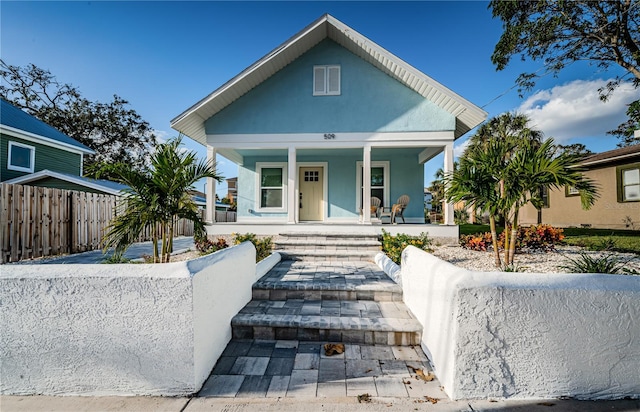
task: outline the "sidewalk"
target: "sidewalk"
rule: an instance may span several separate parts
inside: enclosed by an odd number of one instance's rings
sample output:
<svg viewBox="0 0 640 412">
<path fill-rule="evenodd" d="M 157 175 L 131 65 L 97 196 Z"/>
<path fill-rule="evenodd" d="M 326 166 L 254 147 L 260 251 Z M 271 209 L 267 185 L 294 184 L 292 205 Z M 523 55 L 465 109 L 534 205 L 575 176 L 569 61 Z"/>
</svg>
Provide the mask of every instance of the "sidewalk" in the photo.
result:
<svg viewBox="0 0 640 412">
<path fill-rule="evenodd" d="M 113 252 L 107 252 L 107 254 L 103 254 L 102 250 L 95 250 L 86 252 L 68 255 L 32 260 L 28 260 L 17 262 L 11 264 L 98 264 L 102 262 L 113 254 Z M 124 254 L 123 257 L 130 260 L 141 258 L 145 255 L 151 256 L 153 253 L 152 242 L 146 242 L 136 243 L 130 246 Z M 174 253 L 188 249 L 194 250 L 193 237 L 178 237 L 173 240 L 173 247 Z"/>
<path fill-rule="evenodd" d="M 0 407 L 1 412 L 44 411 L 56 412 L 79 411 L 147 411 L 170 412 L 230 411 L 237 412 L 309 412 L 313 411 L 336 412 L 365 411 L 431 411 L 448 412 L 461 411 L 468 412 L 491 411 L 535 412 L 546 411 L 586 412 L 607 411 L 640 411 L 640 400 L 594 401 L 561 400 L 489 401 L 485 400 L 463 401 L 452 401 L 443 399 L 434 404 L 422 399 L 394 398 L 371 398 L 370 403 L 358 403 L 357 397 L 325 398 L 278 398 L 274 399 L 258 398 L 174 398 L 152 397 L 100 397 L 0 396 Z"/>
</svg>

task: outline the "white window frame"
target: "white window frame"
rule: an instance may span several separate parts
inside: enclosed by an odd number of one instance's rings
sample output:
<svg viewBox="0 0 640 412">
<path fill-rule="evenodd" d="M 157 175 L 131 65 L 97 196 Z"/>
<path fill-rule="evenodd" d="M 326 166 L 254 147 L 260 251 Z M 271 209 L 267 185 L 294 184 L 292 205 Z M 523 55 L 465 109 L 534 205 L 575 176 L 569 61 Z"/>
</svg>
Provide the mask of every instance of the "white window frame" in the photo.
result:
<svg viewBox="0 0 640 412">
<path fill-rule="evenodd" d="M 33 173 L 35 165 L 35 148 L 36 147 L 13 141 L 8 141 L 8 148 L 7 169 L 17 171 L 29 173 Z M 13 146 L 16 146 L 30 150 L 30 168 L 27 168 L 11 164 L 12 154 L 12 150 Z"/>
<path fill-rule="evenodd" d="M 288 170 L 288 166 L 287 162 L 256 162 L 255 209 L 258 212 L 287 212 L 287 190 Z M 262 188 L 261 183 L 262 169 L 265 168 L 278 168 L 282 169 L 282 207 L 278 208 L 276 207 L 261 207 L 261 196 Z"/>
<path fill-rule="evenodd" d="M 313 82 L 312 87 L 314 96 L 341 95 L 341 65 L 313 65 Z M 337 69 L 338 77 L 338 91 L 329 91 L 329 74 L 331 69 Z M 323 80 L 324 87 L 323 90 L 316 90 L 316 81 L 317 69 L 323 69 L 324 82 Z"/>
<path fill-rule="evenodd" d="M 390 161 L 371 161 L 371 168 L 378 167 L 382 167 L 384 171 L 384 183 L 383 187 L 384 195 L 384 199 L 381 199 L 382 203 L 381 207 L 391 207 L 390 198 Z M 363 163 L 362 161 L 357 161 L 356 164 L 356 180 L 356 190 L 357 194 L 356 201 L 356 210 L 360 210 L 361 201 L 362 195 L 362 188 L 361 183 L 362 179 Z"/>
<path fill-rule="evenodd" d="M 619 184 L 620 190 L 620 198 L 622 202 L 636 202 L 640 201 L 640 199 L 632 198 L 634 199 L 627 198 L 626 195 L 625 188 L 631 186 L 640 186 L 640 184 L 636 183 L 626 183 L 625 178 L 625 172 L 632 171 L 637 171 L 640 175 L 640 166 L 633 165 L 628 167 L 620 167 L 620 180 Z"/>
</svg>

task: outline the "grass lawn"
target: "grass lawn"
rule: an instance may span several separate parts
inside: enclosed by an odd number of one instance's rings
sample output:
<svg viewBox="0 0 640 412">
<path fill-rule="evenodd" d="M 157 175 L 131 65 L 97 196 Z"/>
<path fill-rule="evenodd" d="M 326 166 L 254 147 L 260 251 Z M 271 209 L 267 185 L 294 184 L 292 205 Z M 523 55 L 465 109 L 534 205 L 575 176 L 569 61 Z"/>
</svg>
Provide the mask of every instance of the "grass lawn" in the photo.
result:
<svg viewBox="0 0 640 412">
<path fill-rule="evenodd" d="M 591 250 L 600 250 L 609 249 L 613 251 L 628 252 L 640 254 L 640 231 L 636 230 L 620 230 L 602 229 L 580 228 L 566 228 L 563 230 L 565 237 L 564 241 L 566 244 L 585 247 Z M 489 225 L 464 224 L 466 225 L 460 225 L 460 235 L 482 233 L 490 231 Z M 498 233 L 504 231 L 502 227 L 497 228 Z"/>
</svg>

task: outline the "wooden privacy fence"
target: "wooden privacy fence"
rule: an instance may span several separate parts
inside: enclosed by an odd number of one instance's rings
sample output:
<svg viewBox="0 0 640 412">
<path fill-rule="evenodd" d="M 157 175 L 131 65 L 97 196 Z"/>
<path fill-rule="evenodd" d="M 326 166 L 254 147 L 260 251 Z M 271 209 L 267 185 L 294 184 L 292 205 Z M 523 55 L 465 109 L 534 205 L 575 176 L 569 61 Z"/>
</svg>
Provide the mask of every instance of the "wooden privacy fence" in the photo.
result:
<svg viewBox="0 0 640 412">
<path fill-rule="evenodd" d="M 234 211 L 216 211 L 215 214 L 215 218 L 216 222 L 236 222 L 236 212 Z"/>
<path fill-rule="evenodd" d="M 117 196 L 22 185 L 1 184 L 0 189 L 0 242 L 2 263 L 19 261 L 25 259 L 81 252 L 100 249 L 103 233 L 115 213 Z M 179 236 L 193 236 L 193 222 L 178 219 L 174 224 L 174 235 Z M 151 229 L 147 228 L 138 241 L 151 240 Z"/>
</svg>

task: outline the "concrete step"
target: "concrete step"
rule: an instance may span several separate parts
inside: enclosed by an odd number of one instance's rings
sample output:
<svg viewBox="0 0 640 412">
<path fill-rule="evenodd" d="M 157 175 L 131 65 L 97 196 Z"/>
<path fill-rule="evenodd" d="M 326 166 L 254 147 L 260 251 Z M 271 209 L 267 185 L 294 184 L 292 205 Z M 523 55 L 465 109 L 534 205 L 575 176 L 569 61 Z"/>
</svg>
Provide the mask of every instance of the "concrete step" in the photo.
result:
<svg viewBox="0 0 640 412">
<path fill-rule="evenodd" d="M 241 310 L 232 320 L 233 339 L 265 339 L 315 341 L 328 341 L 348 343 L 375 344 L 404 346 L 419 345 L 423 328 L 403 302 L 380 302 L 360 300 L 313 300 L 291 299 L 276 301 L 254 299 Z"/>
<path fill-rule="evenodd" d="M 376 234 L 363 235 L 343 234 L 317 233 L 281 233 L 275 243 L 275 247 L 276 251 L 280 252 L 284 259 L 294 260 L 319 261 L 373 261 L 376 255 L 381 249 L 381 245 Z"/>
</svg>

